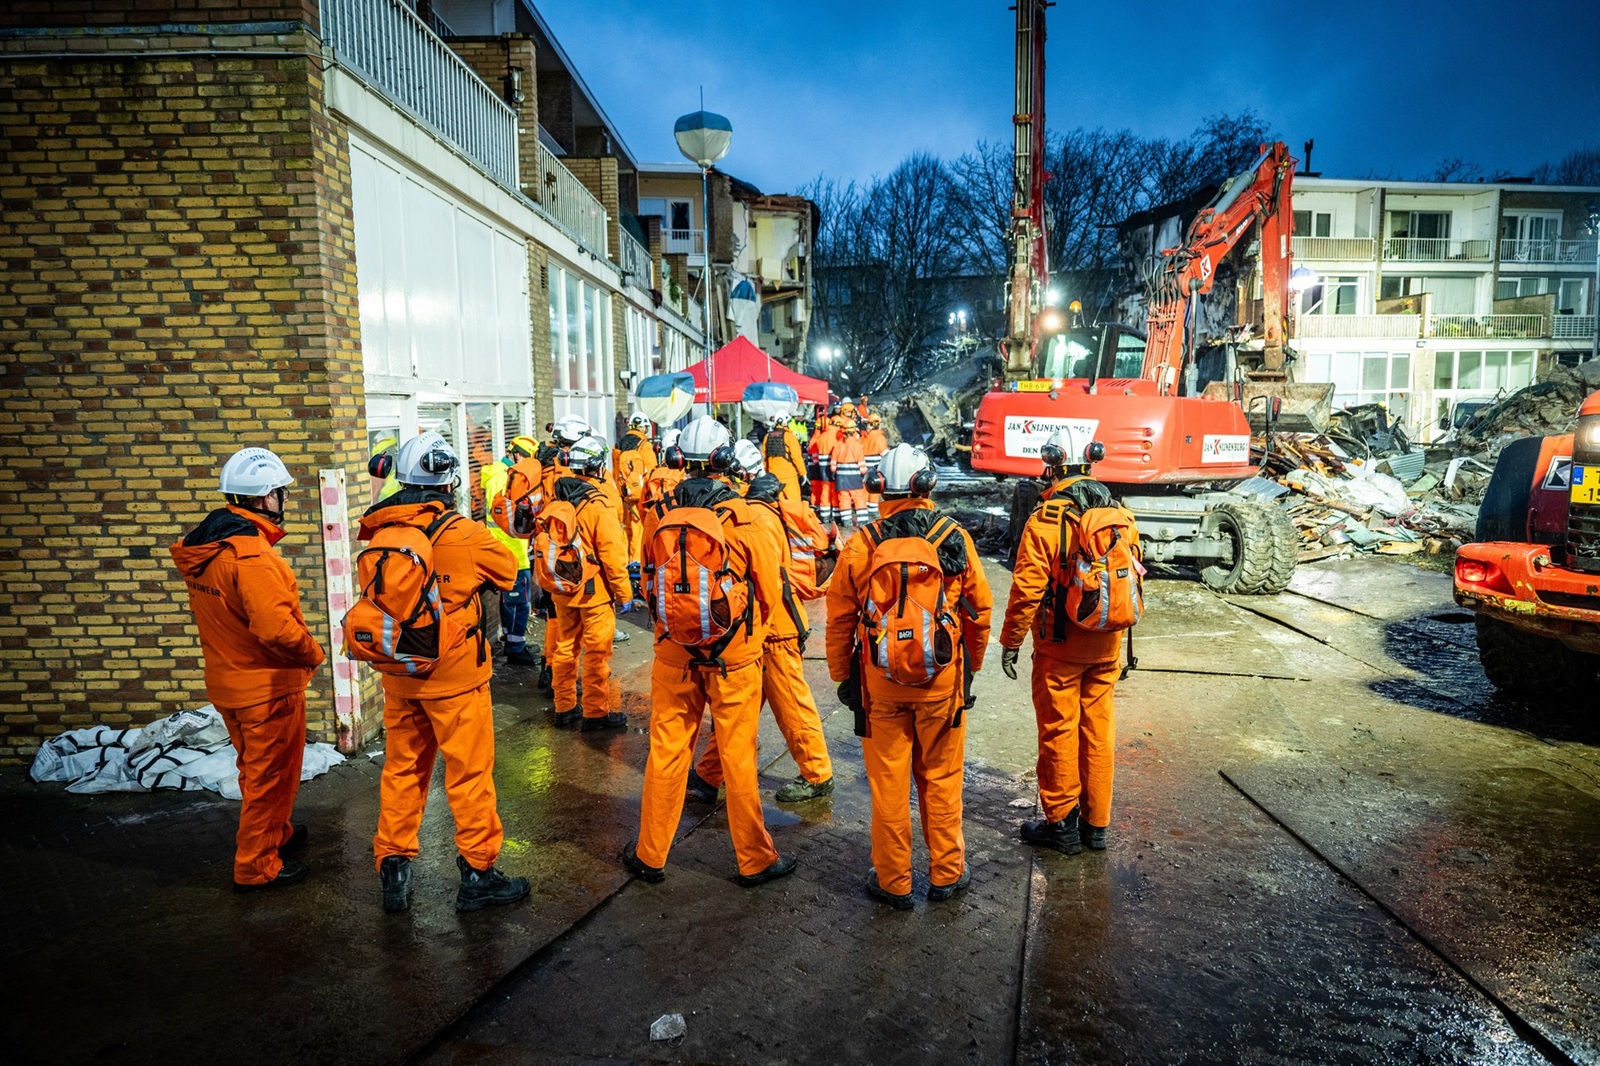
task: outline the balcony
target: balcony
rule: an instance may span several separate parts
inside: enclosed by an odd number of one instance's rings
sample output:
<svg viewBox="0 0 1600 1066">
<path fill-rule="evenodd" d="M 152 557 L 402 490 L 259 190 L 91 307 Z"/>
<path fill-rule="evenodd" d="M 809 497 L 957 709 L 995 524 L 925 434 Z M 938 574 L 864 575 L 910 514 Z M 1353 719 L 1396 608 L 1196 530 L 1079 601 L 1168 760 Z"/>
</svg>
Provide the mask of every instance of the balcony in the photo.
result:
<svg viewBox="0 0 1600 1066">
<path fill-rule="evenodd" d="M 666 229 L 664 233 L 664 253 L 669 254 L 679 254 L 704 257 L 705 253 L 704 231 L 696 229 Z"/>
<path fill-rule="evenodd" d="M 1591 238 L 1578 240 L 1500 240 L 1499 245 L 1499 261 L 1508 265 L 1526 264 L 1594 265 L 1596 261 L 1597 240 Z"/>
<path fill-rule="evenodd" d="M 1494 241 L 1487 239 L 1460 240 L 1447 238 L 1422 238 L 1390 237 L 1384 241 L 1384 258 L 1393 261 L 1422 262 L 1444 262 L 1457 261 L 1486 262 L 1491 260 Z"/>
<path fill-rule="evenodd" d="M 1523 339 L 1547 337 L 1544 314 L 1458 315 L 1428 315 L 1427 336 L 1440 338 L 1489 339 Z"/>
<path fill-rule="evenodd" d="M 648 249 L 626 230 L 620 230 L 619 235 L 618 264 L 626 277 L 626 282 L 643 291 L 648 291 L 654 287 L 652 263 Z"/>
<path fill-rule="evenodd" d="M 1550 335 L 1551 339 L 1580 340 L 1592 339 L 1596 329 L 1596 315 L 1557 315 L 1552 318 Z"/>
<path fill-rule="evenodd" d="M 539 204 L 543 211 L 580 243 L 603 258 L 609 258 L 607 217 L 603 204 L 541 143 L 536 142 L 539 177 L 523 191 Z"/>
<path fill-rule="evenodd" d="M 1334 338 L 1338 339 L 1383 338 L 1420 338 L 1423 320 L 1419 314 L 1334 315 L 1324 314 L 1302 315 L 1298 321 L 1297 336 L 1301 338 Z"/>
<path fill-rule="evenodd" d="M 1346 238 L 1294 236 L 1292 243 L 1293 257 L 1300 260 L 1369 261 L 1375 257 L 1376 241 L 1372 238 Z"/>
<path fill-rule="evenodd" d="M 449 144 L 505 188 L 518 191 L 517 136 L 516 113 L 408 7 L 397 0 L 321 0 L 323 42 L 337 61 Z"/>
</svg>

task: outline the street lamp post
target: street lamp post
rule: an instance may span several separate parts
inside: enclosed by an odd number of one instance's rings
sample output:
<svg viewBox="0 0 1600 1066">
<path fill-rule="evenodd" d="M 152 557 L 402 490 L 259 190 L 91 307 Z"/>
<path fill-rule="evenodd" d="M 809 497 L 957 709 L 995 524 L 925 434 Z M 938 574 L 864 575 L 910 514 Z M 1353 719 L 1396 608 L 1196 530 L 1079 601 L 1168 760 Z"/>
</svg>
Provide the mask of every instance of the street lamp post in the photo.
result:
<svg viewBox="0 0 1600 1066">
<path fill-rule="evenodd" d="M 1587 226 L 1595 241 L 1595 260 L 1596 268 L 1594 284 L 1591 291 L 1587 309 L 1591 320 L 1591 360 L 1600 360 L 1600 203 L 1590 202 L 1585 205 L 1587 213 Z"/>
<path fill-rule="evenodd" d="M 704 253 L 702 295 L 704 303 L 703 316 L 707 364 L 708 410 L 714 402 L 715 391 L 714 378 L 713 344 L 711 332 L 712 266 L 710 251 L 709 168 L 725 156 L 731 145 L 731 124 L 726 117 L 703 110 L 682 116 L 675 121 L 674 136 L 681 153 L 702 169 L 702 210 Z"/>
</svg>

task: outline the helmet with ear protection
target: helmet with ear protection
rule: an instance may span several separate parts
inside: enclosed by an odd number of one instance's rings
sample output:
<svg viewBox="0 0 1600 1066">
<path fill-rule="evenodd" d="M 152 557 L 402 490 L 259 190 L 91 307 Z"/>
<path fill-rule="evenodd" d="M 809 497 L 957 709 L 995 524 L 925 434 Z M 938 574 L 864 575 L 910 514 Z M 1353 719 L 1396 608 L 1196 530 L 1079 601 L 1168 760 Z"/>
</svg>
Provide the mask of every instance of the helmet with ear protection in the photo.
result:
<svg viewBox="0 0 1600 1066">
<path fill-rule="evenodd" d="M 429 431 L 407 441 L 401 447 L 395 462 L 395 476 L 402 484 L 421 486 L 448 486 L 455 481 L 460 462 L 447 441 L 437 431 Z"/>
<path fill-rule="evenodd" d="M 937 486 L 937 472 L 925 451 L 903 442 L 885 454 L 877 470 L 868 474 L 866 483 L 867 491 L 887 495 L 909 495 L 925 497 L 931 494 Z"/>
<path fill-rule="evenodd" d="M 703 416 L 691 422 L 677 438 L 677 444 L 688 461 L 706 463 L 715 471 L 721 473 L 733 472 L 735 465 L 731 436 L 728 430 L 713 418 Z"/>
<path fill-rule="evenodd" d="M 394 474 L 395 466 L 395 451 L 391 448 L 372 455 L 369 459 L 367 467 L 369 476 L 381 480 L 386 480 Z"/>
</svg>

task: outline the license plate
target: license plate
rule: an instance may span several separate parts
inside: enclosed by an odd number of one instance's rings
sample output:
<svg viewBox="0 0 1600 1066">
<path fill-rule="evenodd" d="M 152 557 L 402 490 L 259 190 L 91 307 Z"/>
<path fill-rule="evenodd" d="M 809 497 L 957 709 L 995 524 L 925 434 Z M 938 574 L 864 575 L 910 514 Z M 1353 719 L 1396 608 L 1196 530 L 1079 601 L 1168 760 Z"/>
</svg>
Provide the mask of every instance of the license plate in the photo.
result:
<svg viewBox="0 0 1600 1066">
<path fill-rule="evenodd" d="M 1571 467 L 1571 477 L 1570 500 L 1574 503 L 1592 505 L 1600 505 L 1600 466 L 1582 466 L 1575 464 Z"/>
<path fill-rule="evenodd" d="M 1025 392 L 1040 393 L 1049 392 L 1053 386 L 1053 382 L 1049 380 L 1025 380 L 1018 383 L 1018 392 Z"/>
</svg>

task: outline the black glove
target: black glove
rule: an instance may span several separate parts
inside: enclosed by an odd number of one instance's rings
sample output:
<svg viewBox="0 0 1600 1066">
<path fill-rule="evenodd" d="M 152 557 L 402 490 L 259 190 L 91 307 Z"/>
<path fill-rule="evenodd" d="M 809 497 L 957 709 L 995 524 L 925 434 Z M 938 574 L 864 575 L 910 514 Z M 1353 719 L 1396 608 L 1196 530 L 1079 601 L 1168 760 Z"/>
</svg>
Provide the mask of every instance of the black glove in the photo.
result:
<svg viewBox="0 0 1600 1066">
<path fill-rule="evenodd" d="M 1001 656 L 1001 667 L 1006 676 L 1015 681 L 1018 676 L 1016 668 L 1020 652 L 1020 648 L 1003 648 Z"/>
<path fill-rule="evenodd" d="M 851 678 L 839 683 L 837 690 L 837 696 L 841 704 L 853 710 L 859 707 L 861 702 L 859 679 Z"/>
<path fill-rule="evenodd" d="M 976 695 L 969 690 L 962 706 L 962 710 L 969 710 L 973 708 L 977 702 Z"/>
<path fill-rule="evenodd" d="M 799 489 L 802 499 L 809 500 L 811 496 L 811 485 L 808 479 L 802 478 L 799 484 Z"/>
</svg>

